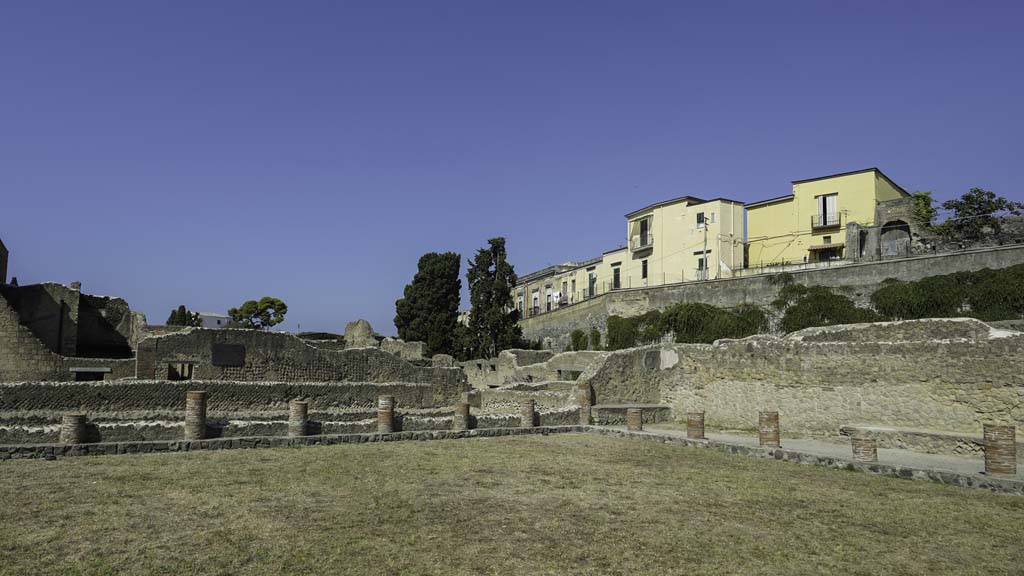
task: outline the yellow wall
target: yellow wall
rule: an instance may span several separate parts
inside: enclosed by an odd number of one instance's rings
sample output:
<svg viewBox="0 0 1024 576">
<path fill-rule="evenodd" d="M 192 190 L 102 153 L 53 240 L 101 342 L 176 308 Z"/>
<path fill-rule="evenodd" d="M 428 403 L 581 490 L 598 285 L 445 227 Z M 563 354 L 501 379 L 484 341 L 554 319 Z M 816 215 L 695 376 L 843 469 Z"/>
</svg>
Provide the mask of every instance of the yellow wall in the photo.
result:
<svg viewBox="0 0 1024 576">
<path fill-rule="evenodd" d="M 844 243 L 846 238 L 846 226 L 848 222 L 855 222 L 865 226 L 874 226 L 874 213 L 877 202 L 904 197 L 903 193 L 877 172 L 870 170 L 852 174 L 793 184 L 793 195 L 790 199 L 747 208 L 747 239 L 749 246 L 749 266 L 803 262 L 805 255 L 810 262 L 816 259 L 808 247 L 826 244 L 825 237 L 831 236 L 831 243 Z M 818 212 L 817 199 L 820 195 L 837 193 L 836 211 L 841 215 L 840 227 L 812 229 L 812 219 Z"/>
<path fill-rule="evenodd" d="M 647 217 L 652 219 L 653 248 L 631 251 L 632 243 L 627 249 L 628 255 L 623 263 L 622 288 L 674 283 L 698 279 L 698 260 L 703 256 L 706 228 L 708 271 L 708 278 L 730 275 L 730 270 L 742 268 L 743 259 L 743 206 L 738 203 L 720 200 L 695 203 L 691 199 L 655 207 L 646 213 L 633 215 L 626 223 L 630 243 L 639 232 L 637 220 Z M 705 228 L 698 228 L 697 213 L 705 214 Z M 642 262 L 646 259 L 648 263 L 648 276 L 645 281 L 642 272 Z M 714 213 L 714 222 L 709 221 Z"/>
<path fill-rule="evenodd" d="M 704 253 L 705 230 L 697 226 L 696 214 L 703 211 L 707 224 L 708 278 L 727 277 L 744 266 L 744 239 L 748 244 L 748 265 L 754 267 L 762 265 L 814 261 L 818 253 L 809 251 L 810 246 L 826 245 L 825 236 L 834 244 L 845 243 L 847 222 L 855 222 L 865 226 L 875 225 L 874 216 L 876 203 L 907 196 L 904 192 L 875 169 L 793 184 L 793 196 L 744 210 L 743 204 L 720 200 L 697 203 L 693 198 L 679 199 L 627 216 L 626 247 L 602 255 L 599 261 L 539 279 L 516 288 L 513 300 L 517 302 L 521 288 L 526 312 L 532 307 L 532 289 L 537 288 L 538 305 L 543 313 L 547 308 L 547 287 L 551 287 L 553 293 L 563 292 L 563 305 L 585 299 L 589 273 L 597 274 L 596 295 L 612 290 L 615 267 L 620 269 L 620 287 L 624 289 L 698 280 L 698 261 Z M 842 219 L 839 226 L 812 229 L 812 217 L 818 214 L 817 197 L 837 193 L 836 211 Z M 654 245 L 641 250 L 633 249 L 633 240 L 639 237 L 641 219 L 650 219 L 649 233 Z M 643 279 L 642 268 L 644 259 L 648 264 L 648 276 Z M 709 221 L 713 212 L 715 217 L 713 223 Z"/>
</svg>

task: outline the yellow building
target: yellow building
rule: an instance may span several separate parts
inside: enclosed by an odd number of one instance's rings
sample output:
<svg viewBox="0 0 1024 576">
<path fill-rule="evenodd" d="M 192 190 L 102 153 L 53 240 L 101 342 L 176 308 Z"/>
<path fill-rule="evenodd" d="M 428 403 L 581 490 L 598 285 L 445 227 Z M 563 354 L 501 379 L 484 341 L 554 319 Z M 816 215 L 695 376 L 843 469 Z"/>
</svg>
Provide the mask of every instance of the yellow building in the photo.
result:
<svg viewBox="0 0 1024 576">
<path fill-rule="evenodd" d="M 763 266 L 827 261 L 859 256 L 856 245 L 848 246 L 846 233 L 848 223 L 857 223 L 864 227 L 875 226 L 875 206 L 880 202 L 910 197 L 905 190 L 876 168 L 792 182 L 792 194 L 747 204 L 747 266 L 752 268 Z"/>
<path fill-rule="evenodd" d="M 731 276 L 733 271 L 743 267 L 743 203 L 722 198 L 707 200 L 686 196 L 650 205 L 626 215 L 627 227 L 626 245 L 584 262 L 567 262 L 520 277 L 513 296 L 516 307 L 527 317 L 557 309 L 609 291 Z"/>
</svg>

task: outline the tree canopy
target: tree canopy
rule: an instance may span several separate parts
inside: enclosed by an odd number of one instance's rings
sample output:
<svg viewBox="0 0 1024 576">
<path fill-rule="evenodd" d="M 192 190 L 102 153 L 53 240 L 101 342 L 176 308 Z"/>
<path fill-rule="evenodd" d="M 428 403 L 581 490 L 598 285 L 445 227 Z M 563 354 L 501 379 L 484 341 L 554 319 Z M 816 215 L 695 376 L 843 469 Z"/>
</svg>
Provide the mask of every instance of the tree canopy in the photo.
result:
<svg viewBox="0 0 1024 576">
<path fill-rule="evenodd" d="M 467 275 L 472 308 L 470 314 L 468 327 L 460 337 L 462 354 L 479 357 L 495 357 L 501 350 L 522 346 L 522 331 L 518 324 L 519 314 L 513 305 L 512 291 L 517 281 L 513 266 L 507 261 L 504 237 L 488 239 L 488 246 L 478 250 L 470 264 Z"/>
<path fill-rule="evenodd" d="M 425 352 L 428 357 L 437 354 L 453 354 L 455 347 L 455 335 L 458 325 L 458 310 L 460 302 L 461 281 L 459 277 L 461 255 L 452 252 L 440 253 L 431 252 L 423 255 L 418 261 L 418 269 L 411 283 L 405 286 L 403 298 L 396 301 L 396 315 L 394 321 L 399 337 L 406 341 L 421 341 L 425 343 Z"/>
<path fill-rule="evenodd" d="M 231 308 L 227 313 L 232 319 L 232 323 L 239 327 L 260 330 L 264 330 L 282 322 L 288 310 L 287 306 L 282 300 L 269 296 L 265 296 L 258 301 L 254 300 L 245 301 L 240 308 Z"/>
<path fill-rule="evenodd" d="M 198 313 L 194 313 L 188 310 L 184 305 L 180 305 L 177 309 L 173 309 L 166 323 L 167 326 L 193 326 L 197 327 L 203 325 Z"/>
<path fill-rule="evenodd" d="M 1007 200 L 990 191 L 979 188 L 973 188 L 959 198 L 946 201 L 941 205 L 944 209 L 953 211 L 953 215 L 943 225 L 948 233 L 962 238 L 971 239 L 981 237 L 987 228 L 997 236 L 1001 231 L 1000 217 L 1008 214 L 1019 215 L 1024 208 L 1024 203 Z"/>
</svg>

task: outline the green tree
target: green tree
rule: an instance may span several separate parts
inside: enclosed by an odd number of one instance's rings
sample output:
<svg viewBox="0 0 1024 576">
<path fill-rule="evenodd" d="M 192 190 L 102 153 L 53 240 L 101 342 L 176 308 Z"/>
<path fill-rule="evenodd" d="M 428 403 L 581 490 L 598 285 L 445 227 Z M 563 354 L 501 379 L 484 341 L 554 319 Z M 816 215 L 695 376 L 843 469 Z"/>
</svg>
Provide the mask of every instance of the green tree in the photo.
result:
<svg viewBox="0 0 1024 576">
<path fill-rule="evenodd" d="M 282 300 L 269 296 L 265 296 L 258 301 L 252 300 L 244 302 L 241 307 L 229 309 L 228 314 L 232 319 L 232 324 L 237 327 L 259 330 L 264 330 L 282 322 L 288 310 L 287 306 Z"/>
<path fill-rule="evenodd" d="M 586 350 L 588 346 L 588 338 L 586 333 L 580 329 L 575 329 L 570 333 L 571 345 L 571 351 L 577 351 Z"/>
<path fill-rule="evenodd" d="M 779 325 L 781 330 L 787 333 L 811 327 L 870 322 L 876 322 L 884 319 L 871 310 L 857 307 L 850 298 L 833 292 L 831 288 L 823 286 L 805 286 L 801 284 L 788 284 L 779 291 L 779 298 L 772 303 L 777 309 L 785 311 Z"/>
<path fill-rule="evenodd" d="M 474 348 L 474 357 L 494 357 L 502 350 L 523 346 L 522 332 L 518 324 L 519 314 L 513 304 L 512 292 L 517 280 L 513 267 L 506 259 L 505 238 L 488 239 L 488 246 L 478 250 L 467 271 L 467 278 L 472 306 L 469 319 L 469 335 L 466 339 Z"/>
<path fill-rule="evenodd" d="M 425 343 L 425 352 L 428 357 L 437 354 L 453 354 L 455 347 L 455 334 L 458 323 L 458 310 L 460 302 L 461 281 L 459 277 L 461 255 L 451 252 L 440 254 L 431 252 L 423 255 L 418 261 L 418 270 L 410 284 L 406 285 L 403 298 L 396 301 L 396 315 L 394 321 L 399 337 L 406 341 L 421 341 Z"/>
<path fill-rule="evenodd" d="M 191 326 L 198 327 L 203 325 L 198 313 L 189 312 L 184 305 L 180 305 L 178 308 L 172 311 L 166 323 L 169 326 Z"/>
<path fill-rule="evenodd" d="M 930 228 L 935 221 L 937 214 L 937 210 L 934 205 L 934 200 L 930 191 L 917 191 L 912 194 L 913 212 L 913 216 L 916 221 L 925 228 Z"/>
<path fill-rule="evenodd" d="M 974 188 L 959 198 L 947 201 L 942 204 L 943 209 L 954 211 L 952 217 L 942 224 L 945 231 L 953 236 L 966 239 L 976 239 L 982 236 L 986 228 L 990 229 L 994 235 L 999 235 L 1001 231 L 1000 216 L 1013 215 L 1020 215 L 1024 207 L 1024 203 L 1007 200 L 990 191 L 979 188 Z"/>
</svg>

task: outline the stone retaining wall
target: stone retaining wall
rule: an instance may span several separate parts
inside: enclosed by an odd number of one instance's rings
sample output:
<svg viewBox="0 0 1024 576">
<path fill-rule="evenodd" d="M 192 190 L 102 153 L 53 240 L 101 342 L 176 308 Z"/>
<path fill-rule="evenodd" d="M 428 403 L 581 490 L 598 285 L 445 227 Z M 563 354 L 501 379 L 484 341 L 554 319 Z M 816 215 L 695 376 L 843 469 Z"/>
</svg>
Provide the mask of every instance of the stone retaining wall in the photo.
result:
<svg viewBox="0 0 1024 576">
<path fill-rule="evenodd" d="M 985 331 L 986 337 L 975 340 L 928 340 L 893 342 L 848 341 L 832 332 L 831 342 L 810 342 L 796 338 L 756 337 L 707 345 L 655 345 L 610 353 L 604 363 L 580 380 L 591 384 L 597 404 L 630 403 L 669 404 L 677 421 L 688 411 L 705 411 L 709 429 L 753 430 L 759 410 L 779 410 L 785 434 L 836 435 L 842 426 L 883 426 L 977 434 L 984 422 L 1014 423 L 1024 427 L 1024 334 L 1001 331 Z M 879 333 L 931 334 L 935 321 L 915 321 L 901 327 L 889 326 Z"/>
<path fill-rule="evenodd" d="M 376 406 L 377 397 L 383 394 L 394 395 L 399 407 L 412 408 L 444 407 L 453 405 L 470 388 L 464 383 L 441 382 L 435 383 L 312 382 L 165 381 L 124 380 L 95 382 L 38 382 L 0 383 L 0 412 L 55 411 L 71 411 L 115 413 L 134 410 L 184 409 L 185 392 L 191 390 L 205 390 L 209 392 L 209 411 L 214 412 L 277 409 L 286 410 L 289 401 L 296 398 L 308 399 L 316 409 L 365 407 Z"/>
<path fill-rule="evenodd" d="M 466 383 L 465 374 L 459 369 L 416 366 L 394 355 L 375 348 L 361 348 L 336 351 L 317 348 L 290 334 L 233 329 L 207 329 L 195 328 L 181 333 L 146 339 L 139 344 L 137 376 L 141 379 L 167 378 L 169 366 L 180 363 L 193 364 L 193 378 L 203 380 L 310 382 L 352 381 L 357 382 L 405 382 L 428 383 L 456 386 Z"/>
<path fill-rule="evenodd" d="M 616 290 L 568 307 L 520 320 L 524 337 L 533 340 L 550 338 L 555 350 L 568 350 L 570 333 L 577 328 L 588 332 L 596 327 L 606 340 L 606 321 L 610 315 L 635 316 L 651 310 L 661 310 L 680 302 L 696 302 L 729 308 L 744 304 L 768 306 L 777 298 L 779 286 L 773 281 L 776 274 L 761 275 L 641 288 Z M 846 265 L 838 267 L 791 272 L 794 281 L 801 284 L 828 286 L 862 304 L 867 304 L 871 294 L 888 278 L 910 281 L 962 271 L 1003 268 L 1024 263 L 1024 246 L 1014 245 L 942 254 Z"/>
</svg>

